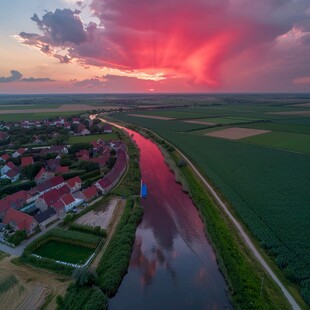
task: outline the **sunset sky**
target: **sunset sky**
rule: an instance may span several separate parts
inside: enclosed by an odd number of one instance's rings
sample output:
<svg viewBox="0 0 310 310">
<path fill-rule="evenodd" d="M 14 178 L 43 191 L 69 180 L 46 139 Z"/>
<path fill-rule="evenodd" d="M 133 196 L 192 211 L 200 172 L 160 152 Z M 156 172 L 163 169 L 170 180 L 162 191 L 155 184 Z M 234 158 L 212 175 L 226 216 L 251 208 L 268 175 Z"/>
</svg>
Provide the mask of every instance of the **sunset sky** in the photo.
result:
<svg viewBox="0 0 310 310">
<path fill-rule="evenodd" d="M 136 92 L 310 92 L 310 0 L 111 0 L 87 0 L 83 1 L 63 0 L 3 0 L 1 4 L 0 17 L 0 93 L 59 93 L 98 92 L 103 93 Z"/>
</svg>

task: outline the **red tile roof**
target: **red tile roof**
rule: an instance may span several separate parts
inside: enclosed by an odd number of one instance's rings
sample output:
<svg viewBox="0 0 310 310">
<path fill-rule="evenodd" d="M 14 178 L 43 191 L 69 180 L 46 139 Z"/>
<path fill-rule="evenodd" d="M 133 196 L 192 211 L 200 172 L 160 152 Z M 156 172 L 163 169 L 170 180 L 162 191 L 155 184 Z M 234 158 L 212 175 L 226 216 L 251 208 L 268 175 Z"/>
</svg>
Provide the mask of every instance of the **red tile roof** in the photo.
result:
<svg viewBox="0 0 310 310">
<path fill-rule="evenodd" d="M 19 174 L 19 171 L 15 169 L 11 169 L 4 174 L 6 175 L 11 179 L 12 179 Z"/>
<path fill-rule="evenodd" d="M 31 216 L 27 214 L 21 212 L 11 208 L 6 212 L 3 223 L 8 224 L 12 222 L 16 223 L 18 230 L 28 230 L 31 228 L 31 224 L 37 221 Z"/>
<path fill-rule="evenodd" d="M 71 188 L 75 187 L 76 183 L 82 183 L 82 181 L 80 177 L 78 176 L 76 176 L 68 180 L 67 181 L 68 186 Z"/>
<path fill-rule="evenodd" d="M 59 175 L 60 176 L 57 176 L 47 181 L 52 186 L 50 187 L 54 187 L 61 184 L 62 183 L 64 183 L 64 179 L 63 176 Z"/>
<path fill-rule="evenodd" d="M 84 190 L 82 191 L 84 192 L 82 192 L 86 199 L 87 200 L 89 200 L 97 196 L 98 192 L 97 193 L 97 188 L 94 186 L 90 186 L 92 187 L 89 187 Z"/>
<path fill-rule="evenodd" d="M 68 193 L 70 193 L 70 189 L 68 185 L 66 184 L 64 185 L 58 189 L 57 189 L 59 197 L 60 197 Z"/>
<path fill-rule="evenodd" d="M 64 210 L 65 205 L 63 201 L 62 200 L 58 200 L 57 202 L 52 205 L 52 206 L 55 210 L 58 214 L 63 208 Z"/>
<path fill-rule="evenodd" d="M 10 208 L 10 202 L 6 200 L 2 199 L 1 201 L 0 199 L 0 213 L 5 212 Z"/>
<path fill-rule="evenodd" d="M 49 191 L 40 196 L 40 198 L 44 200 L 47 205 L 47 206 L 51 206 L 55 203 L 60 199 L 59 191 L 57 189 L 53 189 Z"/>
<path fill-rule="evenodd" d="M 32 165 L 34 162 L 32 156 L 27 156 L 29 157 L 22 157 L 21 160 L 21 166 L 24 167 L 29 166 L 27 165 Z"/>
<path fill-rule="evenodd" d="M 0 157 L 5 161 L 6 161 L 11 157 L 7 154 L 5 154 Z"/>
<path fill-rule="evenodd" d="M 62 174 L 68 172 L 69 172 L 69 167 L 67 166 L 60 166 L 56 168 L 55 173 L 58 174 Z"/>
<path fill-rule="evenodd" d="M 25 152 L 25 148 L 21 148 L 16 151 L 21 155 Z"/>
<path fill-rule="evenodd" d="M 41 178 L 42 176 L 46 171 L 46 170 L 43 166 L 35 177 L 34 180 L 37 180 Z"/>
<path fill-rule="evenodd" d="M 16 166 L 13 162 L 9 162 L 5 165 L 7 166 L 11 169 L 18 168 Z"/>
<path fill-rule="evenodd" d="M 68 205 L 74 202 L 75 200 L 75 198 L 71 195 L 73 194 L 68 193 L 70 194 L 67 194 L 61 197 L 61 200 L 66 204 L 64 205 Z"/>
</svg>

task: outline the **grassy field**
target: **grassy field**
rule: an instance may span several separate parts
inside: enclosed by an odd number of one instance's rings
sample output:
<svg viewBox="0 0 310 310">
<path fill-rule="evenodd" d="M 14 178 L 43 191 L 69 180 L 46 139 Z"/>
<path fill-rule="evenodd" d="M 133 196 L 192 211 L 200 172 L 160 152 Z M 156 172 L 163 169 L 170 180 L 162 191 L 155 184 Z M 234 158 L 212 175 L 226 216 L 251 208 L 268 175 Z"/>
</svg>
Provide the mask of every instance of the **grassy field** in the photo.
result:
<svg viewBox="0 0 310 310">
<path fill-rule="evenodd" d="M 242 141 L 262 145 L 277 148 L 303 153 L 310 154 L 310 134 L 293 133 L 285 132 L 280 132 L 276 131 L 243 139 L 239 140 Z"/>
<path fill-rule="evenodd" d="M 132 123 L 139 126 L 154 129 L 163 129 L 175 131 L 185 131 L 196 130 L 208 127 L 205 125 L 186 123 L 181 121 L 173 120 L 165 120 L 153 119 L 145 118 L 130 116 L 124 113 L 112 113 L 111 116 L 115 116 L 116 118 L 129 123 Z"/>
<path fill-rule="evenodd" d="M 93 249 L 66 243 L 52 240 L 45 243 L 38 248 L 38 249 L 33 253 L 43 257 L 62 261 L 75 264 L 83 264 L 90 256 L 94 251 Z"/>
<path fill-rule="evenodd" d="M 110 133 L 112 134 L 103 134 L 95 135 L 77 136 L 70 136 L 69 139 L 69 144 L 87 143 L 92 141 L 100 139 L 100 138 L 104 140 L 111 140 L 116 139 L 118 138 L 116 134 L 114 133 Z"/>
<path fill-rule="evenodd" d="M 211 123 L 222 124 L 228 124 L 243 123 L 257 121 L 257 119 L 246 118 L 236 117 L 227 117 L 219 118 L 215 117 L 213 118 L 208 118 L 200 119 L 200 121 L 213 122 Z"/>
</svg>

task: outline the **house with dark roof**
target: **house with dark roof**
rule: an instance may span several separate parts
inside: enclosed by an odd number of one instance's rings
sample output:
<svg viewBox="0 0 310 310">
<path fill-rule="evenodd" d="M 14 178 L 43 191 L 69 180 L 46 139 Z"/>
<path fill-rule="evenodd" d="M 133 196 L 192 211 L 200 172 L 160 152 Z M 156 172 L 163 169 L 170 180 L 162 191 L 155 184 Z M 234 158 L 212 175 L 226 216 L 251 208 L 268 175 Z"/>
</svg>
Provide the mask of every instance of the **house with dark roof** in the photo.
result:
<svg viewBox="0 0 310 310">
<path fill-rule="evenodd" d="M 49 159 L 51 160 L 47 160 L 46 163 L 49 169 L 49 170 L 54 171 L 59 167 L 61 166 L 60 163 L 60 159 Z"/>
<path fill-rule="evenodd" d="M 33 216 L 34 218 L 38 223 L 41 229 L 44 230 L 47 226 L 49 224 L 57 220 L 57 214 L 54 208 L 50 207 L 48 209 Z"/>
<path fill-rule="evenodd" d="M 22 212 L 16 210 L 12 208 L 10 208 L 6 213 L 6 214 L 3 221 L 4 224 L 8 224 L 15 230 L 25 230 L 27 234 L 28 235 L 33 234 L 35 230 L 38 225 L 37 221 L 31 216 Z"/>
<path fill-rule="evenodd" d="M 41 169 L 35 177 L 34 180 L 37 185 L 40 184 L 41 184 L 53 178 L 56 175 L 52 172 L 48 171 L 43 167 Z"/>
<path fill-rule="evenodd" d="M 21 160 L 21 166 L 24 167 L 31 165 L 34 163 L 32 156 L 28 156 L 26 157 L 22 157 Z"/>
</svg>

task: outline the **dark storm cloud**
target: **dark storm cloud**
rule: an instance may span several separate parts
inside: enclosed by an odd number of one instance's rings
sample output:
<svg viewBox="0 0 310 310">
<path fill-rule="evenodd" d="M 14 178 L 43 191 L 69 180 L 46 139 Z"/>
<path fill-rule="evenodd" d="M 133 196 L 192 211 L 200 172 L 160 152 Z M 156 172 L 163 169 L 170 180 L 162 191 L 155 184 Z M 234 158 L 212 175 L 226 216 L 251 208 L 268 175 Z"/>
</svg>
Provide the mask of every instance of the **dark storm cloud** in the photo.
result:
<svg viewBox="0 0 310 310">
<path fill-rule="evenodd" d="M 23 76 L 20 72 L 15 70 L 12 70 L 10 71 L 11 75 L 7 77 L 0 77 L 0 83 L 20 82 L 48 82 L 55 81 L 49 78 L 36 78 L 32 77 L 26 78 L 22 78 Z"/>
</svg>

